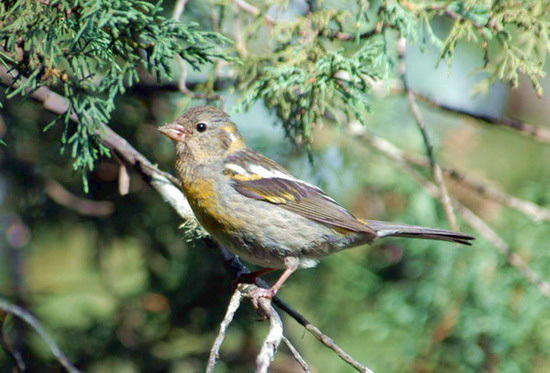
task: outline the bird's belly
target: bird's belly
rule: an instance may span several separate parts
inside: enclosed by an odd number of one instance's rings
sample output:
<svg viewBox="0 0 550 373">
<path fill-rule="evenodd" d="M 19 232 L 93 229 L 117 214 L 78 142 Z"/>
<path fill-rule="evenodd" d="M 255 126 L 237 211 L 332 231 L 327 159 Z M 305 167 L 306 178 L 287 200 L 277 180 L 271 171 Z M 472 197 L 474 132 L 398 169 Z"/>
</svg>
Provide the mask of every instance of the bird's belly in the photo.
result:
<svg viewBox="0 0 550 373">
<path fill-rule="evenodd" d="M 210 214 L 202 208 L 197 216 L 200 222 L 218 243 L 240 257 L 247 262 L 264 267 L 275 268 L 285 268 L 284 257 L 293 256 L 300 258 L 300 267 L 314 267 L 317 263 L 318 259 L 348 247 L 360 238 L 355 234 L 345 235 L 336 231 L 325 225 L 316 222 L 289 211 L 279 206 L 260 201 L 252 200 L 240 201 L 236 197 L 236 201 L 230 200 L 225 204 L 219 206 L 215 214 Z M 220 220 L 219 215 L 226 217 Z M 220 215 L 220 208 L 224 213 Z"/>
</svg>

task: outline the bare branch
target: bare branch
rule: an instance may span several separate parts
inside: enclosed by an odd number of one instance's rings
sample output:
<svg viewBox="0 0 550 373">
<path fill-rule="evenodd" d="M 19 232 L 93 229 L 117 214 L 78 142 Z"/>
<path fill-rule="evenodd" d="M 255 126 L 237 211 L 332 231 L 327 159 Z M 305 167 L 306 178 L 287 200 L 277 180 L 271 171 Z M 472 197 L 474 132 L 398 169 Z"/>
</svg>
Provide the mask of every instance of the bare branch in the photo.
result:
<svg viewBox="0 0 550 373">
<path fill-rule="evenodd" d="M 72 373 L 76 373 L 80 372 L 68 359 L 49 335 L 45 331 L 38 320 L 34 316 L 24 309 L 5 300 L 0 297 L 0 309 L 19 318 L 33 328 L 46 344 L 59 363 L 65 367 L 68 372 Z"/>
<path fill-rule="evenodd" d="M 493 245 L 502 254 L 506 257 L 508 263 L 514 268 L 529 282 L 537 286 L 543 295 L 550 297 L 550 283 L 544 280 L 534 271 L 529 266 L 518 254 L 513 251 L 511 247 L 478 216 L 472 211 L 458 201 L 453 200 L 458 212 L 467 224 L 477 231 Z M 350 129 L 354 135 L 361 135 L 361 138 L 366 139 L 369 144 L 397 164 L 413 177 L 418 183 L 422 185 L 427 192 L 435 198 L 439 195 L 437 187 L 429 181 L 415 169 L 411 167 L 412 162 L 403 156 L 403 153 L 392 144 L 383 139 L 377 138 L 369 134 L 362 127 L 356 126 Z"/>
<path fill-rule="evenodd" d="M 456 182 L 474 191 L 480 195 L 492 200 L 503 205 L 516 210 L 524 214 L 536 222 L 541 222 L 550 221 L 550 209 L 538 205 L 530 201 L 520 199 L 504 192 L 485 181 L 465 174 L 461 171 L 447 167 L 441 167 L 444 174 Z M 382 138 L 370 136 L 364 131 L 360 125 L 356 126 L 354 125 L 349 127 L 354 135 L 360 137 L 372 146 L 376 148 L 383 148 L 385 152 L 389 152 L 397 157 L 405 160 L 409 163 L 424 167 L 429 167 L 429 160 L 418 156 L 414 156 L 407 154 L 392 144 Z"/>
<path fill-rule="evenodd" d="M 550 221 L 550 209 L 548 208 L 542 207 L 532 202 L 520 199 L 504 192 L 481 180 L 473 178 L 457 170 L 449 168 L 443 167 L 442 168 L 443 173 L 455 181 L 475 191 L 479 194 L 501 204 L 521 212 L 536 222 Z"/>
<path fill-rule="evenodd" d="M 172 19 L 177 20 L 179 20 L 181 17 L 185 9 L 188 0 L 177 0 L 172 15 Z"/>
<path fill-rule="evenodd" d="M 196 99 L 216 100 L 224 102 L 224 98 L 223 95 L 214 94 L 198 93 L 190 91 L 188 87 L 186 82 L 187 76 L 187 66 L 185 61 L 180 55 L 176 55 L 176 59 L 180 68 L 180 77 L 178 81 L 178 88 L 180 92 L 186 95 L 189 95 Z M 177 1 L 172 14 L 172 19 L 176 20 L 180 19 L 185 9 L 188 0 L 177 0 Z"/>
<path fill-rule="evenodd" d="M 260 15 L 261 11 L 257 8 L 246 1 L 244 0 L 233 0 L 234 3 L 241 9 L 247 13 L 252 14 L 250 15 L 256 16 Z M 267 24 L 271 26 L 275 24 L 276 22 L 274 18 L 268 15 L 264 15 L 264 19 Z"/>
<path fill-rule="evenodd" d="M 178 54 L 176 57 L 178 64 L 180 68 L 180 78 L 178 82 L 178 87 L 181 92 L 185 94 L 189 94 L 190 92 L 186 85 L 187 71 L 185 60 Z M 176 4 L 173 11 L 172 18 L 175 20 L 179 20 L 185 8 L 186 4 L 188 0 L 177 0 Z"/>
<path fill-rule="evenodd" d="M 437 163 L 436 163 L 432 145 L 424 122 L 416 101 L 415 95 L 410 89 L 407 81 L 406 72 L 406 62 L 405 58 L 406 44 L 406 40 L 404 37 L 400 36 L 397 43 L 397 51 L 400 63 L 399 67 L 404 89 L 407 97 L 410 110 L 421 133 L 429 160 L 433 176 L 440 190 L 439 197 L 444 207 L 449 224 L 451 228 L 458 231 L 459 229 L 458 225 L 448 191 L 444 182 L 441 169 Z"/>
<path fill-rule="evenodd" d="M 353 41 L 359 39 L 366 39 L 378 34 L 382 31 L 378 24 L 375 28 L 367 32 L 361 34 L 357 37 L 356 35 L 349 34 L 339 31 L 330 32 L 328 35 L 320 35 L 334 39 L 345 41 Z M 261 10 L 249 3 L 244 0 L 233 0 L 234 4 L 238 7 L 245 12 L 255 16 L 261 15 Z M 274 18 L 268 15 L 264 15 L 264 20 L 268 26 L 273 26 L 278 22 Z M 315 11 L 315 5 L 313 0 L 306 0 L 308 7 L 308 15 Z"/>
<path fill-rule="evenodd" d="M 360 372 L 367 373 L 373 373 L 370 369 L 360 363 L 348 354 L 329 337 L 302 315 L 277 296 L 275 296 L 272 301 L 276 306 L 285 312 L 312 334 L 322 343 L 327 347 L 332 350 L 344 361 Z M 220 252 L 225 269 L 230 273 L 233 278 L 237 278 L 243 274 L 250 273 L 250 271 L 247 267 L 243 265 L 238 257 L 232 254 L 225 249 L 220 247 Z M 270 288 L 269 284 L 260 278 L 258 278 L 257 281 L 258 285 L 264 288 Z"/>
<path fill-rule="evenodd" d="M 256 372 L 261 373 L 267 373 L 271 362 L 273 361 L 279 345 L 283 337 L 283 326 L 281 318 L 271 305 L 271 301 L 265 298 L 259 298 L 258 304 L 263 314 L 269 319 L 270 325 L 268 334 L 265 339 L 256 360 Z"/>
<path fill-rule="evenodd" d="M 44 186 L 44 192 L 55 202 L 64 207 L 75 211 L 83 215 L 104 217 L 110 215 L 114 212 L 114 204 L 108 201 L 95 201 L 82 198 L 76 196 L 63 187 L 60 183 L 52 179 L 47 179 Z"/>
<path fill-rule="evenodd" d="M 533 138 L 541 142 L 550 144 L 550 129 L 534 126 L 521 121 L 512 119 L 505 117 L 500 117 L 477 113 L 466 109 L 458 108 L 442 103 L 423 95 L 416 93 L 417 97 L 421 100 L 434 107 L 445 111 L 465 116 L 484 122 L 491 125 L 500 126 L 504 126 L 518 131 L 522 134 Z"/>
<path fill-rule="evenodd" d="M 417 91 L 413 91 L 415 97 L 419 100 L 434 108 L 465 117 L 491 125 L 507 127 L 517 131 L 523 135 L 531 137 L 540 142 L 550 144 L 550 129 L 543 127 L 532 125 L 520 120 L 490 115 L 476 112 L 466 109 L 457 107 L 438 101 L 433 98 L 421 93 Z M 406 94 L 402 83 L 393 81 L 388 90 L 385 85 L 383 90 L 377 92 L 379 96 L 383 96 L 389 92 L 389 94 Z"/>
<path fill-rule="evenodd" d="M 233 319 L 235 313 L 239 307 L 242 299 L 243 294 L 238 287 L 233 294 L 230 300 L 225 316 L 220 325 L 220 330 L 211 349 L 209 357 L 208 364 L 206 370 L 207 373 L 212 373 L 215 367 L 216 362 L 219 357 L 219 352 L 224 339 L 226 331 L 229 325 Z"/>
<path fill-rule="evenodd" d="M 295 347 L 290 341 L 290 340 L 283 335 L 283 339 L 282 339 L 286 346 L 288 347 L 296 361 L 300 364 L 305 373 L 311 373 L 311 371 L 308 364 Z"/>
<path fill-rule="evenodd" d="M 260 299 L 261 312 L 270 320 L 270 328 L 257 359 L 257 372 L 266 372 L 274 357 L 281 340 L 285 342 L 295 358 L 302 367 L 306 373 L 310 372 L 308 365 L 288 339 L 284 337 L 282 321 L 269 302 L 265 299 Z M 225 337 L 226 331 L 241 303 L 243 296 L 247 296 L 250 290 L 256 287 L 256 285 L 245 284 L 240 284 L 231 297 L 225 316 L 220 325 L 220 330 L 210 351 L 208 363 L 206 370 L 207 373 L 213 372 L 218 359 L 221 346 Z"/>
</svg>

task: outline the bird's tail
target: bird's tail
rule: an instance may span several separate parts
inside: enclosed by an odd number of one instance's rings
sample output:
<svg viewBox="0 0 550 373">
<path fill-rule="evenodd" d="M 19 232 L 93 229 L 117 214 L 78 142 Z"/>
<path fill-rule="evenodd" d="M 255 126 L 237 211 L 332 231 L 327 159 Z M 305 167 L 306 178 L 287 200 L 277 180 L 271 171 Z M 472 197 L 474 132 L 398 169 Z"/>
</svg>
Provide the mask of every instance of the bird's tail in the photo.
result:
<svg viewBox="0 0 550 373">
<path fill-rule="evenodd" d="M 472 245 L 470 241 L 475 239 L 474 237 L 458 232 L 448 230 L 418 226 L 399 224 L 388 222 L 372 220 L 365 220 L 365 223 L 377 233 L 377 238 L 392 236 L 395 237 L 405 237 L 427 239 L 447 241 L 468 245 Z"/>
</svg>

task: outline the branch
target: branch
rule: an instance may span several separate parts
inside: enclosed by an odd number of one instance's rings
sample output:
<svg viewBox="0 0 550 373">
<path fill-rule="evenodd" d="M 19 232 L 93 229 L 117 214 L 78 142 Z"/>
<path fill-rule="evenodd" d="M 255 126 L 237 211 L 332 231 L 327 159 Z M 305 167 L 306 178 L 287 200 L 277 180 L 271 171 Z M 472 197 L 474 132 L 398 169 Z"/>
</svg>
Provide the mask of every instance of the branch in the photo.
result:
<svg viewBox="0 0 550 373">
<path fill-rule="evenodd" d="M 436 163 L 432 145 L 425 125 L 422 116 L 418 107 L 414 93 L 410 90 L 406 76 L 406 63 L 405 58 L 406 44 L 406 40 L 404 37 L 400 36 L 397 42 L 397 49 L 398 57 L 400 62 L 399 67 L 404 89 L 407 97 L 410 110 L 417 125 L 421 133 L 429 160 L 432 174 L 439 188 L 439 197 L 444 207 L 449 225 L 454 230 L 458 231 L 459 229 L 454 212 L 450 197 L 443 178 L 441 169 L 437 163 Z"/>
<path fill-rule="evenodd" d="M 480 195 L 524 214 L 536 222 L 546 222 L 550 221 L 550 208 L 540 206 L 530 201 L 518 198 L 502 191 L 483 180 L 475 178 L 466 174 L 459 170 L 443 166 L 441 166 L 443 173 L 452 180 L 472 190 Z M 360 127 L 357 131 L 353 130 L 356 136 L 361 137 L 368 142 L 375 148 L 381 147 L 395 155 L 396 157 L 405 159 L 409 163 L 423 167 L 429 167 L 429 159 L 410 155 L 381 138 L 368 136 Z"/>
<path fill-rule="evenodd" d="M 329 337 L 302 315 L 277 296 L 275 296 L 272 301 L 277 307 L 286 313 L 312 334 L 322 343 L 327 347 L 332 350 L 344 361 L 360 372 L 365 373 L 373 373 L 373 371 L 360 363 L 348 354 Z M 240 262 L 239 258 L 229 252 L 225 248 L 220 248 L 220 252 L 225 269 L 234 279 L 244 274 L 250 273 L 250 270 Z M 257 284 L 264 288 L 270 288 L 269 284 L 260 278 L 257 279 Z"/>
<path fill-rule="evenodd" d="M 137 170 L 145 182 L 152 186 L 175 211 L 187 222 L 197 223 L 189 204 L 179 187 L 179 181 L 169 174 L 160 170 L 126 141 L 106 125 L 99 123 L 100 131 L 102 137 L 101 141 L 126 162 Z M 341 358 L 360 372 L 372 373 L 372 371 L 355 360 L 303 316 L 276 296 L 272 302 L 303 326 L 327 347 L 331 349 Z M 43 107 L 52 112 L 60 115 L 66 112 L 68 105 L 65 98 L 46 87 L 42 87 L 34 91 L 26 90 L 27 94 L 42 103 Z M 207 245 L 212 245 L 219 249 L 223 263 L 226 269 L 234 278 L 241 274 L 250 273 L 249 269 L 240 262 L 239 258 L 222 247 L 216 246 L 210 238 L 206 237 L 203 239 Z M 0 65 L 0 80 L 2 84 L 9 85 L 13 84 L 13 79 L 4 66 Z M 260 281 L 260 286 L 267 288 L 271 287 L 264 281 Z M 79 119 L 75 115 L 71 115 L 71 120 L 76 121 Z"/>
<path fill-rule="evenodd" d="M 514 268 L 529 282 L 537 286 L 541 293 L 550 298 L 550 283 L 544 280 L 535 272 L 530 267 L 522 258 L 511 249 L 511 247 L 478 216 L 472 211 L 458 201 L 453 200 L 458 212 L 465 221 L 491 243 L 502 254 L 506 257 L 508 263 Z M 402 151 L 386 140 L 373 136 L 366 132 L 364 128 L 359 125 L 350 127 L 350 132 L 354 135 L 366 140 L 368 144 L 393 161 L 408 173 L 431 195 L 436 199 L 439 195 L 437 187 L 411 166 L 412 162 L 404 156 Z"/>
<path fill-rule="evenodd" d="M 514 252 L 505 240 L 501 237 L 487 224 L 477 215 L 471 210 L 464 206 L 459 204 L 457 207 L 458 212 L 462 217 L 471 227 L 475 229 L 486 239 L 498 249 L 500 253 L 506 257 L 507 262 L 517 270 L 525 278 L 531 283 L 537 286 L 542 294 L 550 298 L 550 282 L 543 280 L 540 275 L 533 271 L 520 255 Z"/>
<path fill-rule="evenodd" d="M 178 83 L 178 90 L 185 95 L 189 95 L 195 99 L 218 100 L 223 103 L 224 99 L 223 95 L 214 94 L 198 93 L 193 92 L 189 90 L 186 83 L 187 75 L 187 68 L 185 60 L 179 55 L 176 55 L 176 59 L 180 68 L 180 77 Z M 179 21 L 185 9 L 188 0 L 177 0 L 172 15 L 172 19 Z"/>
<path fill-rule="evenodd" d="M 357 39 L 366 39 L 371 37 L 381 32 L 380 26 L 376 26 L 374 29 L 359 35 L 359 36 L 338 31 L 334 31 L 327 35 L 321 35 L 323 36 L 343 41 L 353 41 Z M 233 0 L 234 3 L 242 10 L 254 16 L 259 16 L 261 13 L 260 9 L 250 4 L 244 0 Z M 279 22 L 269 15 L 264 15 L 264 20 L 269 26 L 273 26 Z M 315 12 L 315 7 L 312 0 L 306 0 L 308 8 L 308 14 L 312 14 L 312 12 Z"/>
<path fill-rule="evenodd" d="M 260 373 L 267 373 L 271 362 L 273 361 L 279 345 L 283 337 L 283 325 L 280 317 L 273 307 L 268 299 L 264 298 L 260 298 L 258 302 L 261 312 L 270 320 L 270 325 L 268 334 L 265 339 L 259 354 L 258 354 L 256 362 L 256 371 Z"/>
<path fill-rule="evenodd" d="M 178 87 L 181 92 L 185 94 L 189 94 L 190 92 L 186 85 L 187 69 L 185 61 L 180 55 L 176 55 L 176 59 L 180 68 L 180 78 L 178 82 Z M 185 8 L 186 4 L 188 0 L 177 0 L 173 11 L 172 18 L 178 22 L 182 15 Z"/>
<path fill-rule="evenodd" d="M 210 373 L 213 372 L 218 358 L 221 345 L 225 337 L 226 330 L 233 319 L 235 313 L 240 306 L 243 295 L 239 288 L 237 288 L 234 293 L 230 300 L 225 316 L 220 325 L 220 330 L 211 349 L 206 370 L 206 373 Z"/>
<path fill-rule="evenodd" d="M 34 316 L 24 309 L 5 300 L 0 297 L 0 309 L 19 318 L 32 327 L 46 344 L 52 353 L 59 362 L 62 365 L 71 373 L 78 373 L 80 372 L 68 359 L 49 335 L 44 330 L 40 323 Z"/>
<path fill-rule="evenodd" d="M 108 201 L 94 201 L 78 197 L 71 193 L 58 182 L 52 179 L 47 179 L 44 188 L 44 192 L 55 202 L 62 206 L 75 211 L 83 215 L 104 217 L 110 215 L 114 212 L 114 204 Z"/>
<path fill-rule="evenodd" d="M 305 360 L 301 355 L 299 352 L 287 338 L 283 335 L 283 339 L 282 339 L 285 344 L 289 349 L 298 363 L 300 364 L 305 373 L 311 373 L 309 366 Z"/>
<path fill-rule="evenodd" d="M 436 108 L 449 112 L 469 117 L 486 123 L 491 125 L 500 126 L 504 126 L 518 131 L 522 134 L 533 138 L 544 143 L 550 144 L 550 129 L 531 125 L 521 121 L 512 119 L 505 117 L 499 117 L 478 113 L 465 109 L 458 108 L 442 103 L 423 95 L 416 93 L 416 95 L 419 99 Z"/>
<path fill-rule="evenodd" d="M 503 205 L 516 210 L 524 214 L 536 222 L 546 222 L 550 221 L 550 209 L 538 205 L 532 202 L 515 197 L 504 192 L 499 189 L 492 186 L 486 182 L 469 176 L 458 170 L 446 167 L 442 167 L 443 173 L 453 180 L 460 184 L 473 190 L 479 194 Z M 428 166 L 427 160 L 415 157 L 407 156 L 407 160 L 412 163 L 422 166 Z"/>
<path fill-rule="evenodd" d="M 463 116 L 495 126 L 501 126 L 510 128 L 519 132 L 523 135 L 531 137 L 540 142 L 550 144 L 550 128 L 548 128 L 532 125 L 520 120 L 496 116 L 475 112 L 467 109 L 455 107 L 451 105 L 438 101 L 419 92 L 414 91 L 414 96 L 421 101 L 437 109 Z M 389 88 L 389 94 L 406 94 L 405 90 L 402 85 L 397 82 L 392 82 Z M 385 86 L 384 89 L 377 92 L 380 96 L 384 96 L 388 91 Z"/>
<path fill-rule="evenodd" d="M 244 0 L 233 0 L 233 1 L 236 5 L 238 7 L 242 10 L 254 16 L 256 16 L 260 15 L 261 11 L 257 8 Z M 270 26 L 273 26 L 276 22 L 274 18 L 268 15 L 264 15 L 264 19 L 266 23 Z"/>
</svg>

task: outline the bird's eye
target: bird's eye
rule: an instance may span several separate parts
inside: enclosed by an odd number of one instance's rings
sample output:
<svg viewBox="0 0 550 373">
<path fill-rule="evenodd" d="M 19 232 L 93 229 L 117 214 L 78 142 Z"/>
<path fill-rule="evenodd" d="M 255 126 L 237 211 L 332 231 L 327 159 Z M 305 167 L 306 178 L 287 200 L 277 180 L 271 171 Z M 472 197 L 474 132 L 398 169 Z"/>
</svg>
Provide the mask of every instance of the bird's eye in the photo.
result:
<svg viewBox="0 0 550 373">
<path fill-rule="evenodd" d="M 201 122 L 196 125 L 196 130 L 199 132 L 203 132 L 207 129 L 207 125 L 205 123 Z"/>
</svg>

